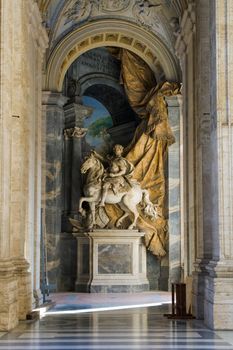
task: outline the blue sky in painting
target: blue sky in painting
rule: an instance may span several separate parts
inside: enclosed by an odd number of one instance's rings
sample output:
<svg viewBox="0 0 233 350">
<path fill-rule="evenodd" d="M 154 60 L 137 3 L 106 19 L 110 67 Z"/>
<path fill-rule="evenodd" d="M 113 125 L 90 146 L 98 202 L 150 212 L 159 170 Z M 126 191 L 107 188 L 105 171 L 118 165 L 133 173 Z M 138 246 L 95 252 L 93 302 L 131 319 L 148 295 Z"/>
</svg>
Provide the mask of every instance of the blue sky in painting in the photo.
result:
<svg viewBox="0 0 233 350">
<path fill-rule="evenodd" d="M 104 139 L 103 135 L 104 131 L 107 128 L 113 126 L 112 121 L 110 115 L 108 111 L 100 102 L 95 99 L 91 97 L 85 96 L 83 96 L 82 99 L 84 105 L 89 106 L 93 108 L 93 111 L 90 117 L 86 118 L 84 122 L 84 127 L 89 129 L 86 136 L 86 140 L 90 146 L 96 149 L 97 149 L 101 148 L 104 143 L 106 143 L 106 136 Z M 96 131 L 97 135 L 93 135 L 94 130 L 95 131 Z"/>
</svg>

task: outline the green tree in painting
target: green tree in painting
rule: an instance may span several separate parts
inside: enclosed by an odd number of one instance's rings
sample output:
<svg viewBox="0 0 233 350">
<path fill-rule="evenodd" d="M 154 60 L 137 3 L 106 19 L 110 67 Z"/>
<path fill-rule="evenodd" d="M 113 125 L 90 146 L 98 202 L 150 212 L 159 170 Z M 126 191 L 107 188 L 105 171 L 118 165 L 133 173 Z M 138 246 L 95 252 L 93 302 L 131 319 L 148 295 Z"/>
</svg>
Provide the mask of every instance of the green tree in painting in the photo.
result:
<svg viewBox="0 0 233 350">
<path fill-rule="evenodd" d="M 88 126 L 88 132 L 90 136 L 95 137 L 102 137 L 103 133 L 107 129 L 112 126 L 112 120 L 110 116 L 105 117 L 99 118 L 94 122 L 92 123 Z"/>
</svg>

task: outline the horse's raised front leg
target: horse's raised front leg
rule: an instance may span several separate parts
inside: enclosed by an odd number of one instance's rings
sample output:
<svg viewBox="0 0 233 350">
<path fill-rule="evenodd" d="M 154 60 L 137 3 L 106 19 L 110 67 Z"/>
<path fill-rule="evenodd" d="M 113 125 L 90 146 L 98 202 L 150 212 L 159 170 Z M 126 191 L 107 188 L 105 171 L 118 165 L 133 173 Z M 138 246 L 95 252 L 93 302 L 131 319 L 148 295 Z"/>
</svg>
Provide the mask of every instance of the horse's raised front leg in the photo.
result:
<svg viewBox="0 0 233 350">
<path fill-rule="evenodd" d="M 83 210 L 84 211 L 82 207 L 83 202 L 85 197 L 81 197 L 79 203 L 79 207 L 78 211 L 82 214 L 83 214 Z"/>
</svg>

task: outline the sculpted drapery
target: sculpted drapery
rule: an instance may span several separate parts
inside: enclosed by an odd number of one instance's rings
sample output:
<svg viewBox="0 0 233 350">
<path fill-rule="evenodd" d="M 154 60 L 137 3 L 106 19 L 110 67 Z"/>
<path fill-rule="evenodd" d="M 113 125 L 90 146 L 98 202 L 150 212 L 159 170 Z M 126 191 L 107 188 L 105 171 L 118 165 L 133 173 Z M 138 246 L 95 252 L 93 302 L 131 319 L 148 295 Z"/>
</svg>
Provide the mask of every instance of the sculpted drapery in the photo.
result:
<svg viewBox="0 0 233 350">
<path fill-rule="evenodd" d="M 132 52 L 124 49 L 117 50 L 113 48 L 112 53 L 117 54 L 121 61 L 121 79 L 130 104 L 133 109 L 142 120 L 135 133 L 134 138 L 131 143 L 127 148 L 125 154 L 126 158 L 135 166 L 133 177 L 140 182 L 142 188 L 147 189 L 150 194 L 150 198 L 153 203 L 157 204 L 160 217 L 153 221 L 147 218 L 141 213 L 136 225 L 145 232 L 145 242 L 148 249 L 154 254 L 158 256 L 163 256 L 166 254 L 165 247 L 168 232 L 167 223 L 167 216 L 165 202 L 166 197 L 165 188 L 165 170 L 168 148 L 175 140 L 169 125 L 167 107 L 165 97 L 180 93 L 180 89 L 179 84 L 166 82 L 157 85 L 153 73 L 147 64 Z M 115 206 L 110 205 L 106 205 L 107 215 L 112 218 L 112 222 L 116 221 L 120 214 L 120 209 Z"/>
</svg>

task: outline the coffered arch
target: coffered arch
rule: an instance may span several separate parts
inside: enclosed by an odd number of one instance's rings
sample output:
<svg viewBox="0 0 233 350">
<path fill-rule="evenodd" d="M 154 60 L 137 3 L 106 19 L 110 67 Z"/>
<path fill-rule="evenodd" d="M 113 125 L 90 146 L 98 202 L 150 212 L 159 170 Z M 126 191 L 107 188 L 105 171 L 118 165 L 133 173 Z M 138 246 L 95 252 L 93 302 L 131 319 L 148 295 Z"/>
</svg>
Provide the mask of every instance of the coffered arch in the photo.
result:
<svg viewBox="0 0 233 350">
<path fill-rule="evenodd" d="M 171 53 L 161 39 L 137 25 L 121 20 L 100 20 L 83 25 L 65 36 L 56 46 L 52 52 L 48 60 L 46 73 L 44 83 L 44 90 L 61 91 L 65 74 L 70 65 L 82 54 L 91 49 L 104 46 L 113 46 L 125 48 L 135 53 L 143 59 L 150 67 L 154 73 L 157 81 L 163 80 L 176 81 L 180 81 L 180 71 L 177 59 L 173 53 Z"/>
</svg>

